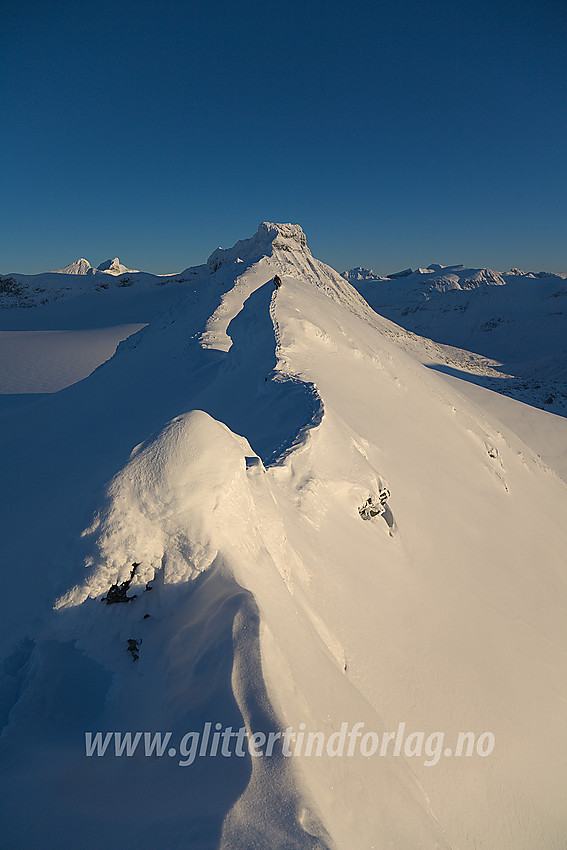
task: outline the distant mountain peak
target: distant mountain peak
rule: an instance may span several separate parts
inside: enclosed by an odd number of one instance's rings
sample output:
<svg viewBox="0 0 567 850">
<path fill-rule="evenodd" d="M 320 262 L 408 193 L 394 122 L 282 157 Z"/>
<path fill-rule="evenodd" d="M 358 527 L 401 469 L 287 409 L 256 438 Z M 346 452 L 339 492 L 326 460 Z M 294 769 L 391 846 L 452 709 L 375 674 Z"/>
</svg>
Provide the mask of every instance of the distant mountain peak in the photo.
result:
<svg viewBox="0 0 567 850">
<path fill-rule="evenodd" d="M 361 267 L 355 267 L 347 270 L 342 273 L 342 277 L 349 281 L 365 280 L 376 279 L 376 276 L 372 269 Z"/>
<path fill-rule="evenodd" d="M 97 267 L 97 271 L 107 273 L 114 275 L 119 275 L 128 272 L 134 273 L 138 270 L 131 269 L 120 263 L 119 258 L 115 257 L 113 260 L 109 259 L 103 262 Z"/>
<path fill-rule="evenodd" d="M 90 262 L 83 258 L 80 258 L 66 266 L 55 271 L 54 273 L 65 274 L 79 274 L 83 275 L 89 273 L 92 268 Z"/>
</svg>

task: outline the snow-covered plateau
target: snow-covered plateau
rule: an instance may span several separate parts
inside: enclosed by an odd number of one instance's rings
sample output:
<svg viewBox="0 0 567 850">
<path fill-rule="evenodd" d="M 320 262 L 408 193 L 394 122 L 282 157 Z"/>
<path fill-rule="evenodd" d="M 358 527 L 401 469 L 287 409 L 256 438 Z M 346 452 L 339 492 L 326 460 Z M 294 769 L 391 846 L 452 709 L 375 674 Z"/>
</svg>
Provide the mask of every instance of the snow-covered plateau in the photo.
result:
<svg viewBox="0 0 567 850">
<path fill-rule="evenodd" d="M 84 259 L 54 274 L 0 277 L 2 536 L 0 739 L 3 846 L 24 850 L 123 848 L 383 850 L 564 850 L 567 831 L 567 736 L 564 723 L 567 698 L 567 418 L 471 383 L 464 361 L 545 361 L 548 379 L 564 380 L 557 357 L 556 320 L 541 310 L 533 318 L 539 330 L 528 357 L 502 333 L 493 349 L 477 347 L 474 336 L 437 339 L 432 329 L 443 308 L 427 310 L 437 296 L 472 316 L 474 292 L 503 319 L 491 333 L 515 318 L 516 296 L 504 301 L 507 291 L 539 287 L 537 298 L 554 309 L 566 280 L 468 277 L 454 267 L 419 270 L 433 285 L 424 298 L 414 273 L 383 281 L 358 268 L 349 281 L 313 257 L 299 225 L 262 223 L 255 236 L 214 252 L 206 263 L 166 277 L 121 270 L 115 262 L 95 273 Z M 399 311 L 422 303 L 430 324 L 405 328 Z M 146 742 L 170 733 L 161 755 Z M 460 732 L 476 745 L 457 752 Z M 272 736 L 272 754 L 257 750 Z"/>
</svg>

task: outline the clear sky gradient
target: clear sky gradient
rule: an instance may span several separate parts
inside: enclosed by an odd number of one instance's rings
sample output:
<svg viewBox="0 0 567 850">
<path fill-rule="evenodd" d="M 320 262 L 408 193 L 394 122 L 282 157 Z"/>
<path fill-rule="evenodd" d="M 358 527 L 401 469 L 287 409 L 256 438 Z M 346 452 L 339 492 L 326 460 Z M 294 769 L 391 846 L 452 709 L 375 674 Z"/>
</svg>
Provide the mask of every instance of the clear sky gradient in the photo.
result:
<svg viewBox="0 0 567 850">
<path fill-rule="evenodd" d="M 567 4 L 562 0 L 372 0 L 261 0 L 159 0 L 52 0 L 5 0 L 0 4 L 2 84 L 0 272 L 36 273 L 85 257 L 95 265 L 114 255 L 133 268 L 168 273 L 205 261 L 210 252 L 253 234 L 261 220 L 301 223 L 314 255 L 340 270 L 360 264 L 381 273 L 432 263 L 567 271 Z"/>
</svg>

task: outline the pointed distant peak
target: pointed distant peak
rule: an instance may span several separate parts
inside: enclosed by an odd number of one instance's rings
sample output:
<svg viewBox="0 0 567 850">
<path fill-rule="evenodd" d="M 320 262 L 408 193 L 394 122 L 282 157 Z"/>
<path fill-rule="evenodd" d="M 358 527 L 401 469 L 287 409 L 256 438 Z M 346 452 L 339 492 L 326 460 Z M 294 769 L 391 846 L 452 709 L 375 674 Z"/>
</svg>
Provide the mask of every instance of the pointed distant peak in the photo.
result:
<svg viewBox="0 0 567 850">
<path fill-rule="evenodd" d="M 109 259 L 103 262 L 97 267 L 97 271 L 115 275 L 119 275 L 128 272 L 135 272 L 138 270 L 131 269 L 120 263 L 119 258 L 115 257 L 114 259 Z"/>
<path fill-rule="evenodd" d="M 54 273 L 69 274 L 87 274 L 92 268 L 91 264 L 84 258 L 80 258 L 72 263 L 66 266 L 55 271 Z"/>
<path fill-rule="evenodd" d="M 114 258 L 113 260 L 109 259 L 101 263 L 97 268 L 101 271 L 113 271 L 117 269 L 120 265 L 119 258 Z"/>
</svg>

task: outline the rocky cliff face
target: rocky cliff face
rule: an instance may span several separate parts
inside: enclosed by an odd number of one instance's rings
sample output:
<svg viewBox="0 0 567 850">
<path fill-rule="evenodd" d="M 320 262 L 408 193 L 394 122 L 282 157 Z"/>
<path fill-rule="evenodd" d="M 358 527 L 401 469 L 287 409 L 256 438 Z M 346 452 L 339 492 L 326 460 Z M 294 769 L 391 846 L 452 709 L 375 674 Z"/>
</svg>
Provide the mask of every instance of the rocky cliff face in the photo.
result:
<svg viewBox="0 0 567 850">
<path fill-rule="evenodd" d="M 312 256 L 307 244 L 307 239 L 300 225 L 287 223 L 281 224 L 263 222 L 259 226 L 257 231 L 252 237 L 238 241 L 232 248 L 224 249 L 220 247 L 213 252 L 207 262 L 212 271 L 217 270 L 221 265 L 239 260 L 245 262 L 258 260 L 265 256 L 271 256 L 275 252 L 302 253 L 310 257 Z"/>
</svg>

